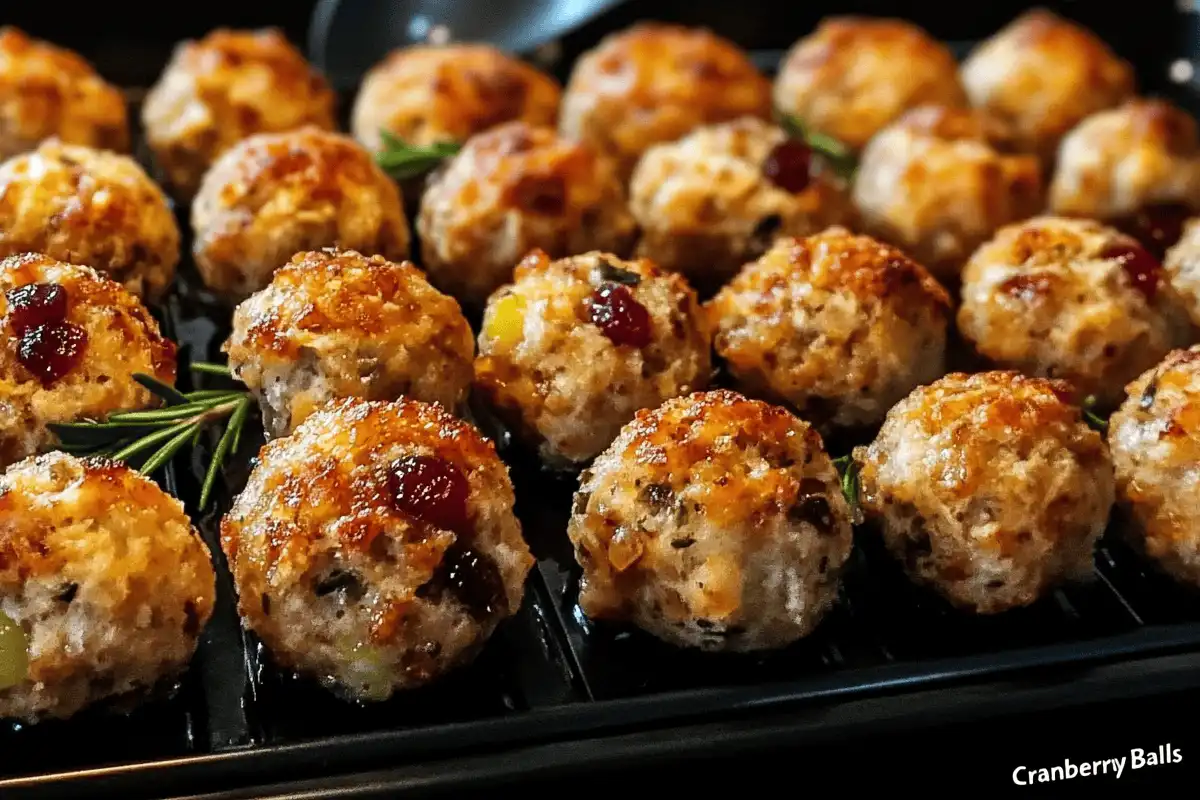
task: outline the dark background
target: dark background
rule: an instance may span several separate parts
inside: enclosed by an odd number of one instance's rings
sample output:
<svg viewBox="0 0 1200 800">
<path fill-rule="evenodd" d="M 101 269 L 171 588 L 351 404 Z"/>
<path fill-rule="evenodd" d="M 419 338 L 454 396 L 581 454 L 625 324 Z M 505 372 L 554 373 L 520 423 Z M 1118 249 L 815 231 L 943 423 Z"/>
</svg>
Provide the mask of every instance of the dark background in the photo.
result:
<svg viewBox="0 0 1200 800">
<path fill-rule="evenodd" d="M 778 750 L 672 763 L 652 768 L 636 763 L 608 765 L 602 773 L 588 778 L 588 786 L 598 791 L 654 789 L 651 783 L 666 779 L 675 791 L 735 782 L 749 794 L 797 795 L 868 785 L 931 790 L 934 796 L 946 794 L 1065 796 L 1142 792 L 1146 786 L 1195 786 L 1200 774 L 1200 697 L 1194 693 L 1087 706 L 1031 715 L 1014 708 L 1009 715 L 975 719 L 951 728 L 924 729 L 840 742 L 836 747 L 808 748 L 781 746 Z M 306 0 L 215 0 L 154 5 L 134 2 L 87 3 L 10 2 L 0 7 L 0 21 L 75 49 L 94 62 L 107 77 L 121 85 L 146 87 L 156 79 L 177 40 L 200 36 L 215 27 L 278 26 L 303 48 L 314 3 Z M 563 45 L 568 58 L 595 41 L 600 34 L 644 17 L 707 24 L 750 49 L 783 50 L 828 12 L 883 14 L 911 18 L 942 39 L 959 42 L 983 39 L 1029 4 L 972 0 L 954 3 L 904 2 L 806 2 L 802 0 L 632 1 L 567 38 Z M 1174 1 L 1132 3 L 1074 2 L 1044 4 L 1093 28 L 1119 52 L 1137 65 L 1145 92 L 1167 90 L 1167 68 L 1175 59 L 1197 53 L 1195 17 L 1180 13 Z M 1132 747 L 1151 747 L 1169 741 L 1184 752 L 1184 764 L 1127 774 L 1119 783 L 1096 778 L 1053 785 L 1048 793 L 1013 787 L 1010 776 L 1016 764 L 1048 766 L 1069 757 L 1075 761 L 1124 754 Z M 537 788 L 568 788 L 564 774 L 546 773 Z M 467 0 L 485 12 L 487 0 Z"/>
</svg>

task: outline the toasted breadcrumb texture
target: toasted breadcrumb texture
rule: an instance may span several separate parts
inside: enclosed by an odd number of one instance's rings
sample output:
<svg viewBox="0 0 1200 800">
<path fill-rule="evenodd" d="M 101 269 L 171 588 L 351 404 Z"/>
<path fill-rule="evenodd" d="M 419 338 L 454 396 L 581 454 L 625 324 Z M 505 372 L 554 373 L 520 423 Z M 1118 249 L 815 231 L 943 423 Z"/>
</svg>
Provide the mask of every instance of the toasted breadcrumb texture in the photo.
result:
<svg viewBox="0 0 1200 800">
<path fill-rule="evenodd" d="M 707 387 L 711 374 L 711 336 L 695 292 L 679 274 L 666 272 L 648 260 L 624 261 L 608 253 L 592 252 L 557 261 L 538 250 L 523 260 L 516 270 L 513 283 L 497 291 L 488 302 L 478 343 L 474 386 L 494 410 L 550 467 L 569 467 L 584 463 L 600 453 L 639 409 L 655 407 L 667 399 Z M 597 291 L 620 284 L 648 314 L 649 333 L 644 346 L 613 342 L 591 319 L 591 309 Z"/>
<path fill-rule="evenodd" d="M 34 149 L 45 139 L 57 138 L 67 143 L 126 153 L 131 148 L 127 105 L 119 89 L 105 81 L 88 62 L 75 53 L 30 36 L 15 26 L 0 27 L 0 160 Z"/>
<path fill-rule="evenodd" d="M 394 50 L 365 75 L 353 108 L 351 125 L 355 138 L 374 152 L 382 148 L 381 131 L 385 131 L 409 144 L 424 147 L 441 142 L 463 142 L 474 135 L 506 122 L 523 121 L 535 126 L 555 126 L 558 116 L 561 88 L 555 79 L 529 64 L 490 45 L 479 43 L 459 43 L 441 46 L 417 45 Z"/>
<path fill-rule="evenodd" d="M 1112 464 L 1104 438 L 1084 422 L 1067 383 L 996 371 L 969 375 L 956 372 L 917 390 L 890 410 L 879 434 L 870 446 L 856 448 L 853 458 L 859 469 L 860 501 L 868 522 L 879 530 L 887 547 L 915 583 L 933 589 L 957 608 L 981 614 L 992 614 L 1031 604 L 1065 582 L 1087 580 L 1092 573 L 1094 544 L 1106 527 L 1115 492 Z"/>
<path fill-rule="evenodd" d="M 672 24 L 645 22 L 609 35 L 576 61 L 563 97 L 559 129 L 567 137 L 587 142 L 614 159 L 622 178 L 627 180 L 642 153 L 655 144 L 673 141 L 702 125 L 732 120 L 748 115 L 767 120 L 772 114 L 770 84 L 741 49 L 732 42 L 708 30 Z"/>
<path fill-rule="evenodd" d="M 1119 501 L 1133 524 L 1126 530 L 1133 544 L 1175 579 L 1200 588 L 1200 450 L 1200 345 L 1174 351 L 1128 386 L 1128 398 L 1109 420 L 1108 439 L 1115 465 Z"/>
<path fill-rule="evenodd" d="M 221 542 L 236 583 L 242 620 L 263 640 L 277 664 L 310 675 L 340 693 L 365 701 L 384 701 L 396 691 L 423 685 L 474 657 L 502 620 L 517 612 L 533 560 L 513 511 L 514 495 L 507 469 L 487 439 L 439 406 L 405 399 L 390 403 L 349 398 L 330 403 L 308 418 L 292 435 L 266 444 L 245 488 L 221 523 Z M 393 500 L 397 495 L 389 476 L 398 460 L 412 457 L 440 458 L 465 479 L 467 530 L 448 531 L 407 512 Z"/>
<path fill-rule="evenodd" d="M 69 263 L 86 264 L 109 276 L 132 293 L 152 301 L 160 299 L 173 281 L 180 251 L 180 232 L 167 197 L 132 158 L 113 152 L 66 144 L 51 138 L 32 151 L 0 163 L 0 257 L 35 252 Z"/>
<path fill-rule="evenodd" d="M 1043 216 L 1007 226 L 973 255 L 963 273 L 962 303 L 958 312 L 958 327 L 979 353 L 1001 367 L 1037 376 L 1066 379 L 1084 396 L 1093 395 L 1103 409 L 1112 409 L 1121 401 L 1126 384 L 1191 337 L 1191 325 L 1182 300 L 1158 264 L 1131 238 L 1095 221 Z"/>
<path fill-rule="evenodd" d="M 178 200 L 189 201 L 199 186 L 202 177 L 221 153 L 248 136 L 259 133 L 281 132 L 309 125 L 336 130 L 335 97 L 325 78 L 315 71 L 280 29 L 234 30 L 219 28 L 196 40 L 178 43 L 162 75 L 146 96 L 141 115 L 146 138 L 167 183 Z"/>
<path fill-rule="evenodd" d="M 958 107 L 967 106 L 967 99 L 958 78 L 956 61 L 949 49 L 914 24 L 899 20 L 848 15 L 825 18 L 813 33 L 797 41 L 786 54 L 773 88 L 775 108 L 802 121 L 808 127 L 837 139 L 854 150 L 862 150 L 876 133 L 915 106 L 931 104 Z"/>
<path fill-rule="evenodd" d="M 333 398 L 356 397 L 372 400 L 393 400 L 401 396 L 442 405 L 455 412 L 465 400 L 473 376 L 474 336 L 457 303 L 430 286 L 421 272 L 408 262 L 398 263 L 352 251 L 326 250 L 300 253 L 276 272 L 270 285 L 238 306 L 233 315 L 233 332 L 223 347 L 233 375 L 259 397 L 267 437 L 285 436 L 312 413 Z"/>
<path fill-rule="evenodd" d="M 206 175 L 191 209 L 195 263 L 207 287 L 237 302 L 268 285 L 273 272 L 298 252 L 335 247 L 402 261 L 410 255 L 410 231 L 397 185 L 376 165 L 370 154 L 350 137 L 309 126 L 286 132 L 249 136 L 226 151 Z"/>
<path fill-rule="evenodd" d="M 740 387 L 749 394 L 789 404 L 805 419 L 827 433 L 838 428 L 853 428 L 879 423 L 889 408 L 918 386 L 942 377 L 951 304 L 945 289 L 922 267 L 895 248 L 837 226 L 805 239 L 781 239 L 764 257 L 748 265 L 706 305 L 717 352 Z"/>
<path fill-rule="evenodd" d="M 841 572 L 852 548 L 852 528 L 839 477 L 815 430 L 786 411 L 723 389 L 672 399 L 656 409 L 643 410 L 582 476 L 567 531 L 582 569 L 580 602 L 584 612 L 593 619 L 631 622 L 669 643 L 711 651 L 740 652 L 781 648 L 811 634 L 835 601 Z"/>
<path fill-rule="evenodd" d="M 132 378 L 139 372 L 173 385 L 176 373 L 176 345 L 162 336 L 154 318 L 136 297 L 90 268 L 59 262 L 44 256 L 29 254 L 0 259 L 0 305 L 4 343 L 0 351 L 0 464 L 8 465 L 55 444 L 57 438 L 46 428 L 48 423 L 76 422 L 85 419 L 101 419 L 116 411 L 140 409 L 154 402 L 154 396 Z M 85 335 L 84 352 L 74 367 L 53 384 L 45 385 L 18 360 L 21 338 L 11 311 L 8 293 L 34 283 L 56 284 L 65 291 L 67 304 L 66 322 L 80 327 Z"/>
<path fill-rule="evenodd" d="M 1045 163 L 1053 162 L 1060 140 L 1076 125 L 1095 112 L 1118 105 L 1135 94 L 1136 84 L 1133 66 L 1118 56 L 1096 34 L 1047 10 L 1040 8 L 1025 12 L 977 47 L 962 64 L 961 79 L 973 105 L 1013 127 L 1018 147 L 1041 158 Z"/>
<path fill-rule="evenodd" d="M 417 225 L 421 239 L 422 263 L 433 284 L 473 309 L 482 309 L 490 294 L 512 279 L 514 267 L 531 250 L 540 249 L 557 259 L 597 249 L 624 255 L 632 246 L 637 229 L 627 206 L 626 194 L 610 160 L 588 145 L 565 140 L 549 128 L 514 122 L 499 126 L 470 139 L 461 151 L 432 176 L 423 198 Z"/>
<path fill-rule="evenodd" d="M 1002 226 L 1027 218 L 1042 210 L 1044 202 L 1041 166 L 1034 156 L 1004 153 L 1003 147 L 1010 133 L 975 110 L 922 105 L 908 112 L 875 136 L 862 153 L 852 195 L 860 215 L 862 230 L 899 246 L 944 280 L 956 281 L 966 259 Z"/>
<path fill-rule="evenodd" d="M 807 187 L 796 193 L 774 183 L 764 170 L 777 147 L 789 139 L 782 129 L 755 117 L 743 117 L 733 121 L 703 126 L 677 141 L 653 146 L 641 158 L 630 182 L 630 207 L 641 231 L 636 253 L 670 270 L 682 272 L 696 286 L 718 288 L 748 262 L 760 256 L 779 238 L 810 235 L 835 224 L 849 223 L 854 217 L 845 186 L 817 163 Z"/>
<path fill-rule="evenodd" d="M 26 680 L 0 692 L 0 718 L 36 722 L 50 718 L 66 718 L 99 701 L 121 698 L 135 699 L 176 678 L 188 666 L 200 634 L 212 615 L 216 578 L 207 548 L 192 526 L 182 504 L 162 491 L 157 484 L 119 463 L 97 459 L 81 460 L 57 451 L 12 464 L 0 477 L 0 611 L 21 627 L 27 642 L 28 671 Z"/>
</svg>

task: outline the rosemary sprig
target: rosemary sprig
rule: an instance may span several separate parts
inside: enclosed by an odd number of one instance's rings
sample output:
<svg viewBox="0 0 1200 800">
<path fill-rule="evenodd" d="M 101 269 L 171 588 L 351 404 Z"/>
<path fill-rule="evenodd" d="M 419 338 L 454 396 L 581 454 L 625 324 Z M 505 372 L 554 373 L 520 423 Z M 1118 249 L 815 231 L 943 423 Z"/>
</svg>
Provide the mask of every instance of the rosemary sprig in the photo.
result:
<svg viewBox="0 0 1200 800">
<path fill-rule="evenodd" d="M 224 429 L 205 474 L 199 503 L 200 511 L 206 508 L 219 472 L 229 454 L 236 451 L 253 404 L 253 398 L 245 388 L 205 389 L 184 393 L 148 375 L 138 374 L 133 378 L 164 402 L 159 408 L 113 413 L 103 420 L 85 420 L 81 422 L 53 424 L 49 426 L 59 439 L 62 450 L 77 455 L 104 456 L 117 461 L 130 462 L 145 456 L 138 471 L 150 476 L 171 461 L 184 447 L 197 445 L 204 430 L 212 424 L 226 421 Z M 197 361 L 190 366 L 193 372 L 233 379 L 226 366 Z"/>
<path fill-rule="evenodd" d="M 799 119 L 791 115 L 780 113 L 781 125 L 788 135 L 803 142 L 817 154 L 839 177 L 848 182 L 852 181 L 857 167 L 857 160 L 853 152 L 843 143 L 827 134 L 807 129 Z"/>
<path fill-rule="evenodd" d="M 461 148 L 460 144 L 453 142 L 439 142 L 425 146 L 411 145 L 385 130 L 380 131 L 383 148 L 376 156 L 377 164 L 395 180 L 402 181 L 418 177 L 436 168 L 441 162 L 457 153 Z"/>
<path fill-rule="evenodd" d="M 848 454 L 832 461 L 841 476 L 841 490 L 850 508 L 852 521 L 856 523 L 859 521 L 859 493 L 860 489 L 857 464 L 853 460 L 852 456 Z"/>
<path fill-rule="evenodd" d="M 1088 395 L 1084 400 L 1082 404 L 1082 414 L 1085 421 L 1089 426 L 1101 433 L 1107 433 L 1108 427 L 1108 420 L 1094 412 L 1094 409 L 1097 403 L 1097 398 L 1092 395 Z"/>
</svg>

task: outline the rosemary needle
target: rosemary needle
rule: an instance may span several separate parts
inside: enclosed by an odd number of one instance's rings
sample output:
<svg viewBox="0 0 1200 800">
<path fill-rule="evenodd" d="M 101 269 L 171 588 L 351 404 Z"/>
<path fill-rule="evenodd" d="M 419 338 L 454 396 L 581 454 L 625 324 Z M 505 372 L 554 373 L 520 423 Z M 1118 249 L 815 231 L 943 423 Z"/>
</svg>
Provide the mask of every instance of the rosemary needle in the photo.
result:
<svg viewBox="0 0 1200 800">
<path fill-rule="evenodd" d="M 149 475 L 156 471 L 167 463 L 188 441 L 193 435 L 193 430 L 189 427 L 185 427 L 171 439 L 159 450 L 147 460 L 140 470 L 142 474 Z"/>
<path fill-rule="evenodd" d="M 191 371 L 207 374 L 219 375 L 225 377 L 230 377 L 231 375 L 228 367 L 224 365 L 208 362 L 193 362 L 190 366 Z"/>
<path fill-rule="evenodd" d="M 203 483 L 199 503 L 201 509 L 206 507 L 222 463 L 233 448 L 234 443 L 240 439 L 240 433 L 250 409 L 250 399 L 248 395 L 241 400 L 231 416 L 230 421 L 221 437 L 215 450 Z"/>
<path fill-rule="evenodd" d="M 380 130 L 382 148 L 376 157 L 377 164 L 394 179 L 400 181 L 417 177 L 430 171 L 438 166 L 441 162 L 457 153 L 461 147 L 458 143 L 446 141 L 423 146 L 410 144 L 385 130 Z"/>
</svg>

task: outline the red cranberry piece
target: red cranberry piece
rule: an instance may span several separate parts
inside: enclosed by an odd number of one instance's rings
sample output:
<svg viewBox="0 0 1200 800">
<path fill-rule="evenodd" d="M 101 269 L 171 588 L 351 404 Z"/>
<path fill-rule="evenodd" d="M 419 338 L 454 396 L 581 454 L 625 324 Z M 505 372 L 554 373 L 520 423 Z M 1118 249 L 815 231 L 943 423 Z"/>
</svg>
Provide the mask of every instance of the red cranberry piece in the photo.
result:
<svg viewBox="0 0 1200 800">
<path fill-rule="evenodd" d="M 67 312 L 67 294 L 61 285 L 47 283 L 35 283 L 25 285 L 7 292 L 8 314 L 16 333 L 20 335 L 29 329 L 43 324 L 63 321 Z"/>
<path fill-rule="evenodd" d="M 811 176 L 810 172 L 812 157 L 812 151 L 807 145 L 795 140 L 788 140 L 779 144 L 771 151 L 763 165 L 762 170 L 765 177 L 781 189 L 793 193 L 800 193 L 809 186 Z"/>
<path fill-rule="evenodd" d="M 1135 245 L 1115 244 L 1106 249 L 1101 255 L 1106 258 L 1116 258 L 1121 260 L 1122 266 L 1134 289 L 1140 292 L 1149 301 L 1153 301 L 1157 293 L 1162 277 L 1162 267 L 1160 262 L 1144 248 Z"/>
<path fill-rule="evenodd" d="M 1164 258 L 1167 250 L 1180 240 L 1185 222 L 1193 214 L 1185 204 L 1172 203 L 1147 206 L 1121 222 L 1118 227 L 1141 242 L 1144 247 L 1156 258 L 1160 260 Z"/>
<path fill-rule="evenodd" d="M 389 488 L 394 505 L 403 512 L 438 528 L 461 534 L 469 530 L 467 504 L 469 492 L 468 481 L 455 466 L 443 459 L 430 456 L 408 456 L 391 463 L 388 473 Z"/>
<path fill-rule="evenodd" d="M 21 335 L 17 352 L 18 361 L 44 385 L 48 386 L 56 382 L 68 373 L 77 365 L 85 350 L 87 341 L 86 331 L 70 322 L 56 321 L 26 329 Z"/>
<path fill-rule="evenodd" d="M 595 325 L 616 345 L 626 345 L 638 348 L 643 347 L 649 343 L 651 334 L 651 321 L 649 313 L 643 305 L 638 302 L 628 288 L 623 285 L 607 282 L 592 294 L 590 304 L 590 321 Z"/>
</svg>

